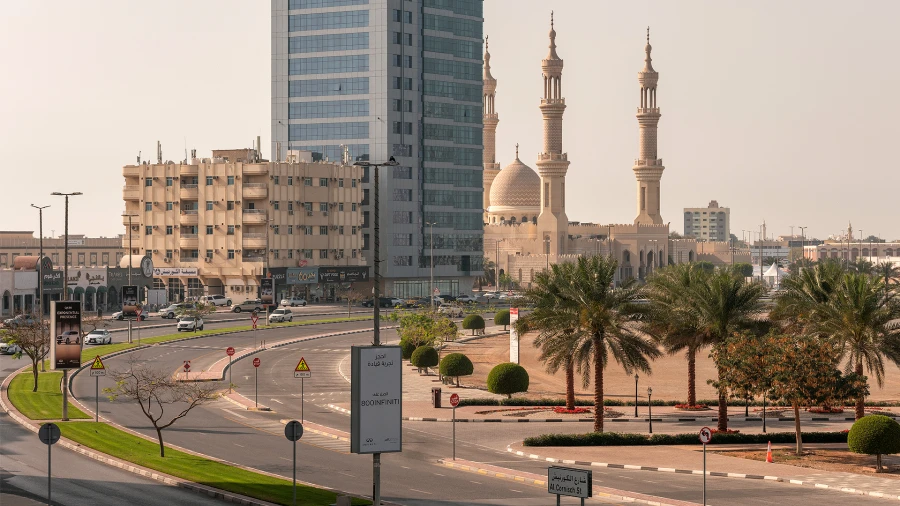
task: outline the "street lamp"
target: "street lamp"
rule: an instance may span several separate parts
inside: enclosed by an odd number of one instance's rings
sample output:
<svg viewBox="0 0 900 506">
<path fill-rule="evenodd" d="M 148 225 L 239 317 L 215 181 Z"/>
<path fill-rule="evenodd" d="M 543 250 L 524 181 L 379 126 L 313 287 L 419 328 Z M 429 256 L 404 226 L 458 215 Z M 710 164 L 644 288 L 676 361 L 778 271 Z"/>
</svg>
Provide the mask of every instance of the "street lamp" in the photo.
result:
<svg viewBox="0 0 900 506">
<path fill-rule="evenodd" d="M 507 239 L 500 239 L 495 242 L 496 253 L 495 270 L 495 287 L 498 292 L 500 289 L 500 283 L 499 272 L 500 268 L 499 263 L 499 244 Z"/>
<path fill-rule="evenodd" d="M 31 207 L 38 209 L 39 213 L 39 277 L 39 285 L 38 289 L 39 293 L 39 302 L 38 306 L 39 310 L 39 314 L 40 328 L 43 329 L 44 302 L 43 283 L 43 244 L 42 221 L 42 210 L 51 206 L 37 206 L 31 203 Z M 43 357 L 43 344 L 41 347 L 41 371 L 44 372 L 45 368 Z"/>
<path fill-rule="evenodd" d="M 639 417 L 638 416 L 638 384 L 639 376 L 636 372 L 634 376 L 635 382 L 635 418 Z"/>
<path fill-rule="evenodd" d="M 798 226 L 798 227 L 801 231 L 801 246 L 804 262 L 805 265 L 806 254 L 805 251 L 805 229 L 809 227 L 805 226 Z"/>
<path fill-rule="evenodd" d="M 431 311 L 434 312 L 434 280 L 433 276 L 434 272 L 434 259 L 433 252 L 434 248 L 433 235 L 433 228 L 436 223 L 434 222 L 425 222 L 425 226 L 426 225 L 430 227 L 430 295 L 429 294 L 430 301 Z"/>
<path fill-rule="evenodd" d="M 63 280 L 64 300 L 68 300 L 68 247 L 69 243 L 68 238 L 68 222 L 69 196 L 81 196 L 82 192 L 61 193 L 63 192 L 52 192 L 51 196 L 63 196 L 65 200 L 64 223 L 64 243 Z M 62 421 L 68 421 L 68 369 L 63 369 L 63 378 Z"/>
<path fill-rule="evenodd" d="M 373 265 L 374 273 L 373 280 L 374 284 L 373 295 L 373 345 L 380 346 L 380 320 L 379 316 L 380 296 L 380 224 L 379 171 L 381 167 L 400 165 L 392 155 L 388 161 L 379 164 L 368 161 L 356 161 L 353 165 L 365 167 L 374 167 L 373 187 L 374 191 L 374 244 Z M 381 505 L 380 475 L 381 459 L 380 453 L 373 453 L 373 502 L 377 505 Z"/>
<path fill-rule="evenodd" d="M 647 390 L 648 398 L 648 408 L 649 418 L 648 416 L 649 424 L 649 433 L 651 434 L 653 433 L 652 424 L 652 388 L 648 386 Z"/>
<path fill-rule="evenodd" d="M 763 424 L 762 428 L 762 432 L 766 434 L 766 402 L 767 384 L 764 379 L 762 397 L 763 404 L 762 419 Z M 759 361 L 760 369 L 763 369 L 763 357 L 762 353 L 758 353 L 757 357 Z"/>
</svg>

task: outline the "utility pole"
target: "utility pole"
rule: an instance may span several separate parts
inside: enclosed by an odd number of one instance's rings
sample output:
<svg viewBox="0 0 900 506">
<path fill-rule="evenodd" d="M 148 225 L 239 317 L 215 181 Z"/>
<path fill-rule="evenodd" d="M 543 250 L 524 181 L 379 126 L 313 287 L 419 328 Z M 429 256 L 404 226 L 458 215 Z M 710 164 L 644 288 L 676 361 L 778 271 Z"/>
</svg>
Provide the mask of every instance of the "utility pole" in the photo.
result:
<svg viewBox="0 0 900 506">
<path fill-rule="evenodd" d="M 132 269 L 133 255 L 132 242 L 133 236 L 132 217 L 138 216 L 130 212 L 122 215 L 128 218 L 128 225 L 129 231 L 128 238 L 129 242 L 128 263 L 128 269 L 127 273 L 128 277 L 128 285 L 132 285 Z M 133 327 L 132 320 L 129 316 L 128 321 L 128 342 L 133 343 Z"/>
<path fill-rule="evenodd" d="M 805 229 L 809 227 L 806 226 L 798 226 L 799 229 L 800 227 L 801 233 L 801 247 L 803 255 L 802 256 L 804 260 L 804 264 L 805 262 L 806 257 L 805 250 Z"/>
<path fill-rule="evenodd" d="M 64 241 L 63 280 L 64 300 L 69 300 L 68 295 L 68 247 L 69 243 L 68 238 L 68 221 L 69 197 L 82 195 L 81 192 L 64 193 L 58 192 L 54 192 L 50 195 L 57 196 L 63 196 L 65 200 L 64 225 Z M 62 421 L 68 421 L 68 369 L 63 369 L 63 377 L 62 388 L 63 392 L 62 417 Z"/>
<path fill-rule="evenodd" d="M 434 248 L 433 235 L 433 228 L 435 224 L 434 222 L 427 222 L 424 224 L 430 227 L 430 295 L 429 294 L 430 301 L 431 311 L 434 312 L 434 267 L 434 257 L 433 252 Z"/>
<path fill-rule="evenodd" d="M 42 221 L 42 210 L 51 206 L 37 206 L 31 203 L 31 206 L 39 210 L 39 263 L 39 285 L 38 289 L 39 293 L 39 319 L 41 332 L 43 332 L 44 301 L 43 282 L 43 244 Z M 41 372 L 45 372 L 43 345 L 41 347 Z"/>
</svg>

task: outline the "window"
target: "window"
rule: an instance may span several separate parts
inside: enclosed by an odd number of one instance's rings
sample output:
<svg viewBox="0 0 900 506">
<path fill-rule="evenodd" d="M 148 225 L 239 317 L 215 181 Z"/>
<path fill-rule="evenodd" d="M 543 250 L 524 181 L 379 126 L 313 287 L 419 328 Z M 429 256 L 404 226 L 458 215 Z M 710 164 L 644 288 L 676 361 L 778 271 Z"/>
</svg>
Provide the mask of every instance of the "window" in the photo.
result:
<svg viewBox="0 0 900 506">
<path fill-rule="evenodd" d="M 295 58 L 289 60 L 289 75 L 308 75 L 365 72 L 369 70 L 369 55 L 365 54 L 359 54 L 357 55 L 350 55 L 319 57 Z"/>
<path fill-rule="evenodd" d="M 293 254 L 294 250 L 290 249 L 287 250 L 287 255 L 288 259 L 292 259 L 293 258 Z"/>
<path fill-rule="evenodd" d="M 408 46 L 412 46 L 412 34 L 408 33 L 394 32 L 393 43 L 398 44 L 404 44 Z"/>
<path fill-rule="evenodd" d="M 481 40 L 477 41 L 464 40 L 447 38 L 430 36 L 425 35 L 423 42 L 424 51 L 448 54 L 460 58 L 465 58 L 475 60 L 479 60 L 482 56 L 482 45 Z"/>
<path fill-rule="evenodd" d="M 369 32 L 350 32 L 352 33 L 330 34 L 303 36 L 295 36 L 289 38 L 289 53 L 301 53 L 328 52 L 369 49 Z"/>
<path fill-rule="evenodd" d="M 423 136 L 427 139 L 449 141 L 458 144 L 463 144 L 482 145 L 482 129 L 479 127 L 425 123 L 424 128 Z"/>
<path fill-rule="evenodd" d="M 398 134 L 405 134 L 409 135 L 412 134 L 412 122 L 393 122 L 393 133 Z M 425 126 L 430 126 L 429 124 Z"/>
<path fill-rule="evenodd" d="M 402 233 L 393 234 L 393 239 L 392 244 L 395 246 L 409 246 L 413 245 L 413 238 L 412 234 Z"/>
<path fill-rule="evenodd" d="M 412 11 L 407 11 L 402 12 L 399 10 L 394 10 L 394 21 L 408 23 L 412 23 Z"/>
<path fill-rule="evenodd" d="M 289 0 L 289 10 L 302 9 L 307 9 L 331 7 L 340 7 L 365 4 L 369 4 L 369 0 Z"/>
<path fill-rule="evenodd" d="M 278 249 L 274 250 L 274 259 L 279 259 L 279 256 L 280 250 L 276 250 Z"/>
<path fill-rule="evenodd" d="M 293 211 L 293 203 L 292 201 L 288 201 L 288 211 Z"/>
<path fill-rule="evenodd" d="M 299 102 L 289 104 L 289 119 L 296 119 L 323 118 L 365 116 L 369 115 L 369 100 L 344 100 L 342 101 Z"/>
<path fill-rule="evenodd" d="M 448 10 L 458 14 L 480 18 L 483 17 L 483 4 L 481 0 L 424 0 L 424 6 L 437 9 Z"/>
<path fill-rule="evenodd" d="M 478 81 L 482 80 L 482 67 L 480 64 L 454 60 L 450 60 L 435 58 L 424 58 L 423 65 L 423 71 L 426 73 L 444 75 L 463 80 Z"/>
<path fill-rule="evenodd" d="M 168 187 L 172 187 L 174 183 L 174 178 L 172 177 L 167 177 L 166 180 L 166 186 Z"/>
<path fill-rule="evenodd" d="M 145 187 L 152 187 L 152 179 L 148 177 L 148 178 L 145 179 Z"/>
<path fill-rule="evenodd" d="M 395 77 L 394 82 L 394 89 L 412 90 L 412 78 L 407 78 Z"/>
<path fill-rule="evenodd" d="M 235 226 L 233 225 L 228 225 L 227 228 L 227 235 L 235 235 Z"/>
<path fill-rule="evenodd" d="M 312 178 L 306 177 L 307 178 L 303 178 L 304 186 L 312 186 Z"/>
<path fill-rule="evenodd" d="M 165 251 L 165 257 L 171 259 L 173 256 L 173 250 L 169 250 L 171 249 Z"/>
<path fill-rule="evenodd" d="M 369 137 L 369 126 L 368 122 L 336 122 L 334 123 L 318 123 L 289 125 L 289 134 L 290 140 L 295 141 L 337 139 L 363 139 Z"/>
<path fill-rule="evenodd" d="M 279 184 L 279 176 L 274 176 L 273 181 L 274 179 L 274 184 Z"/>
<path fill-rule="evenodd" d="M 214 183 L 214 177 L 212 176 L 206 176 L 206 186 L 212 186 Z"/>
<path fill-rule="evenodd" d="M 326 249 L 323 249 L 319 250 L 319 258 L 322 259 L 327 259 L 328 257 L 328 250 Z"/>
<path fill-rule="evenodd" d="M 445 81 L 431 80 L 426 79 L 424 82 L 423 94 L 427 96 L 433 96 L 449 98 L 459 101 L 476 103 L 480 104 L 482 100 L 482 86 L 480 85 L 462 83 Z"/>
<path fill-rule="evenodd" d="M 393 211 L 393 223 L 398 224 L 406 224 L 413 223 L 412 218 L 412 212 L 406 211 Z"/>
<path fill-rule="evenodd" d="M 343 188 L 344 186 L 344 180 L 343 178 L 339 178 L 338 181 L 338 186 L 339 188 Z"/>
<path fill-rule="evenodd" d="M 166 211 L 170 211 L 173 210 L 174 204 L 174 202 L 166 202 Z"/>
<path fill-rule="evenodd" d="M 320 203 L 319 204 L 319 211 L 326 212 L 328 211 L 328 205 L 326 202 L 322 202 Z"/>
<path fill-rule="evenodd" d="M 152 211 L 152 202 L 145 202 L 145 211 L 149 212 Z"/>
<path fill-rule="evenodd" d="M 288 176 L 287 180 L 287 184 L 290 186 L 294 185 L 293 184 L 293 176 Z"/>
<path fill-rule="evenodd" d="M 279 232 L 279 225 L 273 225 L 272 227 L 274 236 L 275 235 L 280 235 Z"/>
<path fill-rule="evenodd" d="M 235 176 L 231 175 L 227 176 L 227 185 L 229 185 L 230 186 L 235 184 Z"/>
<path fill-rule="evenodd" d="M 393 256 L 393 266 L 412 266 L 412 256 Z"/>
<path fill-rule="evenodd" d="M 108 266 L 109 266 L 109 254 L 107 253 L 102 253 L 101 260 L 103 265 Z"/>
<path fill-rule="evenodd" d="M 412 201 L 412 189 L 402 189 L 395 188 L 393 191 L 393 201 Z"/>
<path fill-rule="evenodd" d="M 173 235 L 173 226 L 171 225 L 167 225 L 166 228 L 166 235 Z"/>
<path fill-rule="evenodd" d="M 149 225 L 146 226 L 145 227 L 145 235 L 152 235 L 152 234 L 153 227 Z"/>
<path fill-rule="evenodd" d="M 234 210 L 235 206 L 235 202 L 233 201 L 227 201 L 227 210 Z"/>
<path fill-rule="evenodd" d="M 287 232 L 288 235 L 293 235 L 293 225 L 288 225 Z"/>
<path fill-rule="evenodd" d="M 357 186 L 357 180 L 355 179 L 351 179 L 351 186 L 352 188 L 356 188 Z"/>
<path fill-rule="evenodd" d="M 302 97 L 323 96 L 342 95 L 365 94 L 369 94 L 369 81 L 367 77 L 361 77 L 359 78 L 340 78 L 305 80 L 293 80 L 289 82 L 289 97 Z"/>
<path fill-rule="evenodd" d="M 356 249 L 352 249 L 351 252 L 351 257 L 355 259 L 356 257 L 357 259 L 357 251 Z"/>
<path fill-rule="evenodd" d="M 302 250 L 304 258 L 311 259 L 313 256 L 313 250 L 311 249 L 305 249 L 303 250 Z"/>
<path fill-rule="evenodd" d="M 304 235 L 313 235 L 313 227 L 311 226 L 305 226 L 303 227 Z"/>
<path fill-rule="evenodd" d="M 392 175 L 394 179 L 412 179 L 412 171 L 411 167 L 404 167 L 396 166 L 392 168 Z"/>
<path fill-rule="evenodd" d="M 293 15 L 289 16 L 288 21 L 288 32 L 349 28 L 366 27 L 369 23 L 369 14 L 368 10 L 326 12 L 313 14 Z"/>
<path fill-rule="evenodd" d="M 214 202 L 212 201 L 206 201 L 206 210 L 208 211 L 212 211 L 214 207 Z"/>
<path fill-rule="evenodd" d="M 97 264 L 97 254 L 95 253 L 90 253 L 90 265 L 92 266 L 96 266 Z"/>
<path fill-rule="evenodd" d="M 394 55 L 394 67 L 401 67 L 412 68 L 412 56 L 404 55 Z"/>
<path fill-rule="evenodd" d="M 319 235 L 327 235 L 328 233 L 328 227 L 326 226 L 319 226 Z"/>
<path fill-rule="evenodd" d="M 231 260 L 235 259 L 235 250 L 231 249 L 230 249 L 228 250 L 227 251 L 227 259 Z"/>
<path fill-rule="evenodd" d="M 209 249 L 208 248 L 205 252 L 205 256 L 206 258 L 211 260 L 213 256 L 213 250 Z"/>
<path fill-rule="evenodd" d="M 344 226 L 340 226 L 339 225 L 338 230 L 339 235 L 344 235 Z"/>
<path fill-rule="evenodd" d="M 274 201 L 273 204 L 273 209 L 275 210 L 279 210 L 280 208 L 280 202 L 278 201 Z"/>
<path fill-rule="evenodd" d="M 459 37 L 479 38 L 483 38 L 482 23 L 478 21 L 463 19 L 432 14 L 424 14 L 424 28 L 431 30 L 450 32 Z"/>
<path fill-rule="evenodd" d="M 345 211 L 344 210 L 344 204 L 345 203 L 342 202 L 338 203 L 338 210 L 341 212 Z"/>
<path fill-rule="evenodd" d="M 213 225 L 206 225 L 206 235 L 213 235 L 214 231 L 214 229 Z"/>
<path fill-rule="evenodd" d="M 352 226 L 351 229 L 351 235 L 356 235 L 358 230 L 356 226 Z"/>
<path fill-rule="evenodd" d="M 407 100 L 395 99 L 392 101 L 393 107 L 393 111 L 398 112 L 412 112 L 412 100 Z"/>
<path fill-rule="evenodd" d="M 305 203 L 304 204 L 304 209 L 308 212 L 312 212 L 312 204 L 311 202 L 307 202 Z"/>
</svg>

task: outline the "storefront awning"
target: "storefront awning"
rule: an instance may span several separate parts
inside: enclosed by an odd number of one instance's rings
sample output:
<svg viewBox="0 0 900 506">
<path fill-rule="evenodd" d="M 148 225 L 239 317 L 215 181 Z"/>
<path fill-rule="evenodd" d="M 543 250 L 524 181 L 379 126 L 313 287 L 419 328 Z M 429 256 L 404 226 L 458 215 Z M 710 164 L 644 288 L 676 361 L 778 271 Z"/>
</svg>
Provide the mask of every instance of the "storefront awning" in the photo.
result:
<svg viewBox="0 0 900 506">
<path fill-rule="evenodd" d="M 227 277 L 226 280 L 225 284 L 229 286 L 244 286 L 244 283 L 245 284 L 243 279 L 239 277 Z"/>
<path fill-rule="evenodd" d="M 96 293 L 97 291 L 96 287 L 92 286 L 88 286 L 85 290 L 84 293 L 87 295 L 91 295 Z"/>
<path fill-rule="evenodd" d="M 97 293 L 106 293 L 108 289 L 106 286 L 101 286 L 97 287 Z"/>
<path fill-rule="evenodd" d="M 74 295 L 80 295 L 85 293 L 85 291 L 83 287 L 75 287 L 73 292 L 70 292 Z"/>
</svg>

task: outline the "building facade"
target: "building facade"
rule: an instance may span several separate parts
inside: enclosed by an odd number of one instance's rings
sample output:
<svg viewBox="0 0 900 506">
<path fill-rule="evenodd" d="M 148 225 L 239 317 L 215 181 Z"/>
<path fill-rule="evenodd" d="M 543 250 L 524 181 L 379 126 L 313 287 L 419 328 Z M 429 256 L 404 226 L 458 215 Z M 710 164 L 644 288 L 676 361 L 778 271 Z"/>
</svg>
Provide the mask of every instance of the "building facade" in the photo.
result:
<svg viewBox="0 0 900 506">
<path fill-rule="evenodd" d="M 235 298 L 256 296 L 259 279 L 269 269 L 329 266 L 364 266 L 363 212 L 362 167 L 326 162 L 312 162 L 310 153 L 292 151 L 286 162 L 266 162 L 253 151 L 246 159 L 230 160 L 225 157 L 187 160 L 181 163 L 163 162 L 124 166 L 125 233 L 120 241 L 121 246 L 130 251 L 131 259 L 150 256 L 154 267 L 154 288 L 168 290 L 170 300 L 209 294 L 223 294 Z"/>
<path fill-rule="evenodd" d="M 121 236 L 108 238 L 102 237 L 93 238 L 82 235 L 69 234 L 68 238 L 69 250 L 69 265 L 77 267 L 117 267 L 125 252 L 122 245 Z M 36 237 L 34 231 L 0 231 L 0 268 L 12 268 L 17 257 L 22 256 L 39 256 L 41 245 L 40 238 Z M 54 265 L 61 265 L 65 247 L 65 239 L 61 236 L 56 237 L 44 237 L 43 242 L 43 251 L 45 256 L 50 258 Z"/>
<path fill-rule="evenodd" d="M 287 151 L 297 149 L 312 152 L 315 159 L 383 162 L 394 156 L 400 166 L 381 169 L 378 189 L 368 169 L 362 177 L 365 196 L 363 207 L 363 251 L 371 266 L 374 240 L 372 201 L 377 190 L 380 200 L 381 274 L 384 278 L 384 293 L 399 296 L 427 295 L 432 267 L 437 289 L 450 294 L 470 290 L 476 276 L 482 275 L 483 224 L 482 163 L 482 0 L 272 0 L 272 135 L 275 160 L 281 160 Z"/>
<path fill-rule="evenodd" d="M 716 200 L 712 200 L 706 208 L 684 208 L 684 235 L 693 237 L 700 241 L 719 241 L 726 242 L 730 241 L 731 232 L 730 229 L 730 208 L 724 207 L 720 207 Z"/>
</svg>

